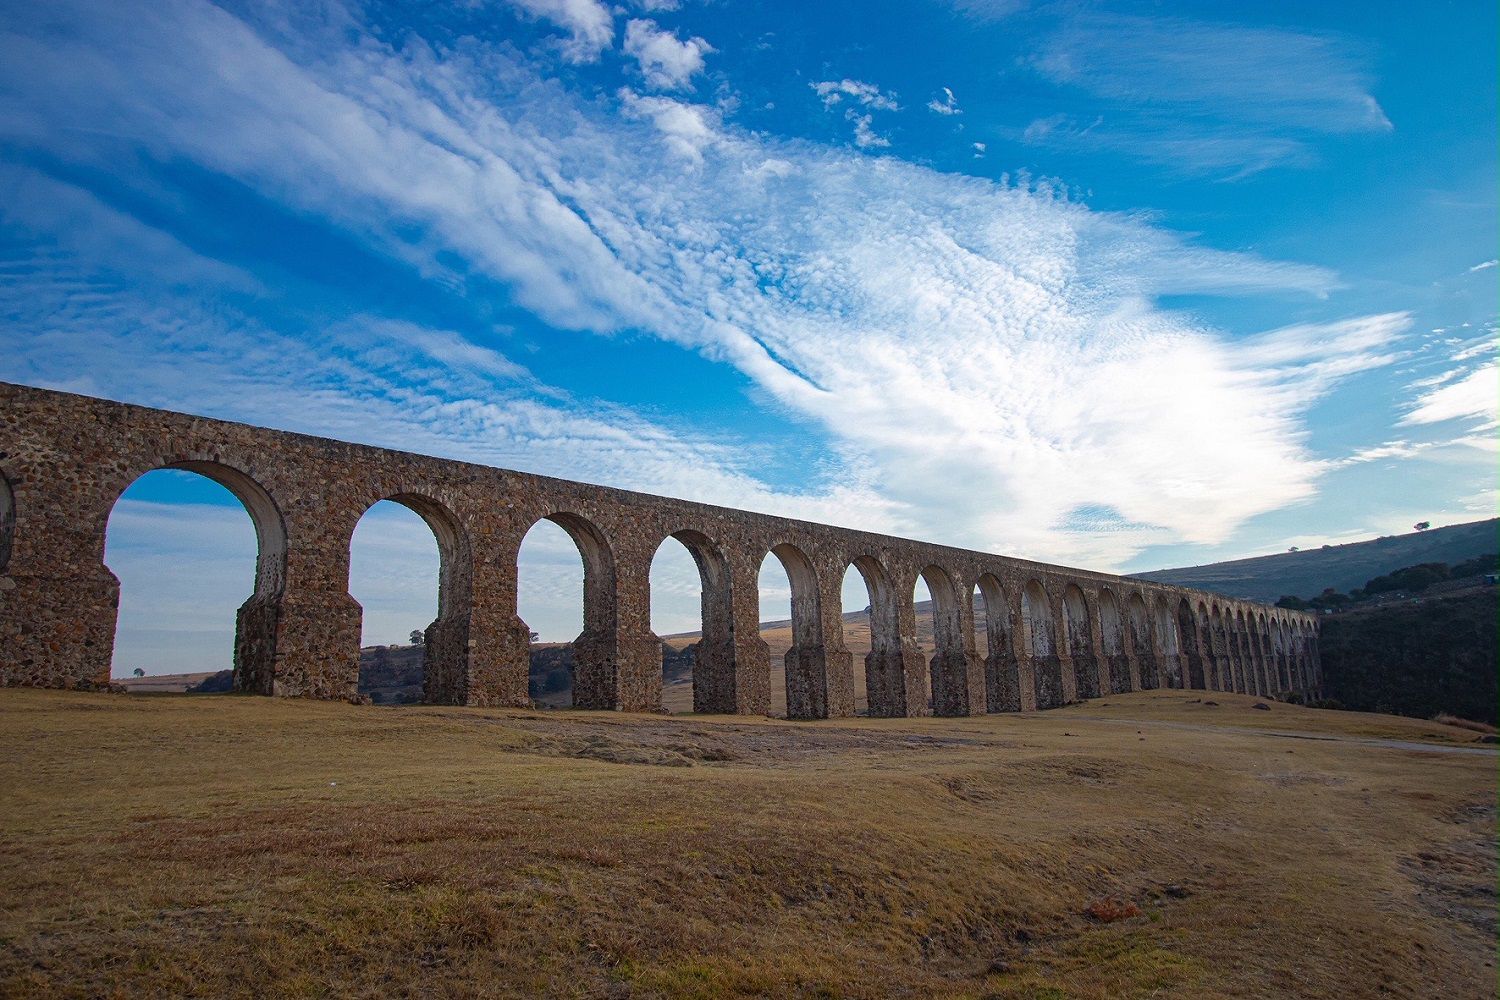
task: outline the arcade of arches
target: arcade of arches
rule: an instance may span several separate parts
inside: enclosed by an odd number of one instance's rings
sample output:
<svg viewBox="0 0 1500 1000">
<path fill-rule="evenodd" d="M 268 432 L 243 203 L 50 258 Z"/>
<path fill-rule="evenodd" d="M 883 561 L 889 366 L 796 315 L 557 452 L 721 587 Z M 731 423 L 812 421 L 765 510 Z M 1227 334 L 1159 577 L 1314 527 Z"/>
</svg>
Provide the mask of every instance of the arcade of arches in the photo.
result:
<svg viewBox="0 0 1500 1000">
<path fill-rule="evenodd" d="M 383 499 L 408 507 L 431 527 L 439 557 L 437 617 L 425 632 L 424 700 L 448 704 L 527 705 L 529 630 L 518 609 L 517 552 L 530 528 L 543 519 L 564 529 L 583 562 L 583 627 L 575 646 L 574 704 L 583 708 L 653 711 L 662 704 L 661 641 L 651 630 L 650 565 L 665 539 L 685 545 L 700 571 L 703 637 L 692 680 L 695 711 L 765 715 L 770 709 L 770 656 L 760 633 L 759 574 L 768 557 L 779 563 L 789 583 L 792 643 L 784 658 L 787 714 L 795 719 L 853 715 L 859 673 L 870 715 L 965 715 L 1052 707 L 1081 698 L 1153 687 L 1192 687 L 1272 696 L 1320 689 L 1315 617 L 1144 581 L 671 499 L 662 498 L 0 383 L 0 684 L 87 688 L 108 683 L 120 585 L 103 562 L 105 528 L 114 503 L 129 484 L 155 468 L 197 471 L 226 487 L 246 507 L 258 547 L 253 593 L 237 612 L 235 687 L 258 693 L 319 698 L 356 698 L 362 609 L 349 592 L 350 540 L 361 515 Z M 869 651 L 859 672 L 843 637 L 843 591 L 851 569 L 863 580 L 870 608 Z M 931 597 L 934 627 L 930 657 L 917 640 L 914 592 L 920 579 Z"/>
</svg>

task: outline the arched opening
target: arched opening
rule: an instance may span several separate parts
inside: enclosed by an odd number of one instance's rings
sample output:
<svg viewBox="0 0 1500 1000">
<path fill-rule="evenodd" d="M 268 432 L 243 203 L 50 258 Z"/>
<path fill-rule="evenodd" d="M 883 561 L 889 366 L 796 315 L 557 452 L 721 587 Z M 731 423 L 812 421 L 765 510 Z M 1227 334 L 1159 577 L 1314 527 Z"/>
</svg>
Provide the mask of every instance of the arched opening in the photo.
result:
<svg viewBox="0 0 1500 1000">
<path fill-rule="evenodd" d="M 664 539 L 653 556 L 650 573 L 652 631 L 662 638 L 663 707 L 670 712 L 715 711 L 732 702 L 734 658 L 730 574 L 724 554 L 710 538 L 695 530 L 681 530 Z"/>
<path fill-rule="evenodd" d="M 920 600 L 920 590 L 926 590 L 931 611 L 933 654 L 929 662 L 931 702 L 934 713 L 941 716 L 967 715 L 967 667 L 962 633 L 958 591 L 950 575 L 937 565 L 929 565 L 920 571 L 918 584 L 913 587 L 914 604 Z"/>
<path fill-rule="evenodd" d="M 995 575 L 987 573 L 981 576 L 976 586 L 976 648 L 984 658 L 986 687 L 986 710 L 991 713 L 1020 711 L 1022 706 L 1019 664 L 1015 653 L 1011 631 L 1010 604 L 1001 582 Z"/>
<path fill-rule="evenodd" d="M 1168 601 L 1158 597 L 1155 602 L 1155 619 L 1157 643 L 1161 656 L 1158 672 L 1158 687 L 1179 688 L 1184 687 L 1182 655 L 1183 645 L 1179 638 L 1178 624 Z"/>
<path fill-rule="evenodd" d="M 1178 632 L 1186 669 L 1183 687 L 1190 689 L 1205 689 L 1205 667 L 1204 663 L 1205 647 L 1196 618 L 1188 601 L 1184 598 L 1178 604 Z"/>
<path fill-rule="evenodd" d="M 557 707 L 610 708 L 614 706 L 613 678 L 609 649 L 615 611 L 613 601 L 614 560 L 610 547 L 597 527 L 578 515 L 559 512 L 547 516 L 534 523 L 523 538 L 517 556 L 517 613 L 531 634 L 529 684 L 534 700 Z"/>
<path fill-rule="evenodd" d="M 399 494 L 372 504 L 359 519 L 350 538 L 348 591 L 362 609 L 358 689 L 378 705 L 453 701 L 455 689 L 464 684 L 462 660 L 467 654 L 467 608 L 471 589 L 467 561 L 467 544 L 455 517 L 443 505 L 422 496 Z"/>
<path fill-rule="evenodd" d="M 1258 694 L 1255 672 L 1255 663 L 1252 654 L 1250 636 L 1246 628 L 1246 620 L 1242 609 L 1236 609 L 1233 618 L 1234 654 L 1239 664 L 1238 676 L 1239 682 L 1237 689 L 1240 693 Z"/>
<path fill-rule="evenodd" d="M 12 486 L 8 478 L 0 471 L 0 574 L 4 573 L 8 565 L 12 548 L 15 526 L 15 500 Z"/>
<path fill-rule="evenodd" d="M 105 562 L 121 583 L 111 675 L 140 690 L 243 691 L 270 695 L 274 678 L 276 613 L 285 578 L 286 534 L 282 516 L 267 492 L 247 474 L 220 463 L 191 461 L 164 465 L 139 477 L 120 495 L 111 511 L 106 531 Z M 13 494 L 6 491 L 13 519 Z M 240 574 L 226 568 L 241 565 Z"/>
<path fill-rule="evenodd" d="M 1069 655 L 1073 663 L 1077 698 L 1084 699 L 1097 697 L 1101 694 L 1099 665 L 1093 648 L 1092 631 L 1087 601 L 1081 589 L 1075 583 L 1065 586 L 1063 597 L 1063 615 Z"/>
<path fill-rule="evenodd" d="M 1277 692 L 1274 657 L 1271 646 L 1270 626 L 1267 616 L 1262 613 L 1256 616 L 1256 641 L 1260 662 L 1262 686 L 1261 693 L 1268 698 Z"/>
<path fill-rule="evenodd" d="M 1150 619 L 1145 601 L 1139 593 L 1135 592 L 1127 596 L 1125 609 L 1131 652 L 1135 659 L 1141 690 L 1156 689 L 1160 684 L 1158 663 L 1152 647 Z"/>
<path fill-rule="evenodd" d="M 1293 689 L 1301 693 L 1305 693 L 1306 684 L 1304 664 L 1301 624 L 1294 618 L 1289 626 L 1289 659 Z"/>
<path fill-rule="evenodd" d="M 1289 679 L 1286 661 L 1286 648 L 1283 622 L 1278 618 L 1272 618 L 1271 630 L 1272 659 L 1276 676 L 1276 693 L 1280 696 L 1284 696 L 1290 689 Z"/>
<path fill-rule="evenodd" d="M 878 560 L 870 556 L 855 558 L 846 569 L 841 593 L 845 610 L 843 626 L 845 644 L 858 662 L 862 658 L 864 673 L 864 704 L 869 715 L 877 717 L 902 717 L 908 715 L 909 701 L 926 695 L 911 693 L 906 658 L 900 637 L 899 604 L 889 574 Z M 863 614 L 848 609 L 865 607 Z"/>
<path fill-rule="evenodd" d="M 820 601 L 816 573 L 809 558 L 797 546 L 782 542 L 772 548 L 762 563 L 762 603 L 761 608 L 762 634 L 773 654 L 783 646 L 785 713 L 788 718 L 801 719 L 827 718 L 829 705 L 823 643 L 820 633 Z M 787 582 L 784 591 L 775 586 L 780 582 L 774 569 L 767 570 L 773 558 L 781 568 Z M 768 621 L 767 612 L 780 613 L 784 607 L 786 617 Z M 766 581 L 768 574 L 772 584 L 769 603 Z"/>
<path fill-rule="evenodd" d="M 1231 689 L 1227 641 L 1222 613 L 1218 605 L 1214 603 L 1206 613 L 1209 657 L 1205 672 L 1205 681 L 1209 689 L 1223 691 Z"/>
<path fill-rule="evenodd" d="M 1203 675 L 1202 677 L 1204 689 L 1211 690 L 1216 689 L 1216 651 L 1213 624 L 1206 604 L 1200 601 L 1197 607 L 1195 617 L 1198 639 L 1202 654 Z"/>
<path fill-rule="evenodd" d="M 1113 592 L 1107 588 L 1100 591 L 1099 602 L 1100 645 L 1107 664 L 1109 677 L 1109 693 L 1123 693 L 1131 690 L 1130 662 L 1126 655 L 1124 631 L 1124 626 L 1118 601 Z"/>
<path fill-rule="evenodd" d="M 1061 673 L 1061 661 L 1057 654 L 1055 628 L 1050 601 L 1046 591 L 1038 581 L 1032 579 L 1024 587 L 1022 593 L 1022 622 L 1024 644 L 1031 661 L 1036 705 L 1039 709 L 1060 706 L 1064 701 Z"/>
</svg>

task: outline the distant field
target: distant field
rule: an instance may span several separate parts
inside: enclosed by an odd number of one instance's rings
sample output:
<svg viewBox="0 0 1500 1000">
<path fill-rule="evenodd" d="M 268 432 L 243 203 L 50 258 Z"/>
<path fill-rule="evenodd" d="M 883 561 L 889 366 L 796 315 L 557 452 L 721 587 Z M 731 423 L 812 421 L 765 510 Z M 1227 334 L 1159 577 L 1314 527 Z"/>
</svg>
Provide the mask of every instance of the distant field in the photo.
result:
<svg viewBox="0 0 1500 1000">
<path fill-rule="evenodd" d="M 1145 691 L 1049 712 L 976 718 L 785 723 L 771 720 L 421 707 L 391 709 L 234 696 L 120 696 L 0 689 L 0 994 L 9 997 L 189 996 L 736 997 L 1494 997 L 1496 760 L 1468 731 L 1415 720 L 1308 710 L 1226 694 Z"/>
</svg>

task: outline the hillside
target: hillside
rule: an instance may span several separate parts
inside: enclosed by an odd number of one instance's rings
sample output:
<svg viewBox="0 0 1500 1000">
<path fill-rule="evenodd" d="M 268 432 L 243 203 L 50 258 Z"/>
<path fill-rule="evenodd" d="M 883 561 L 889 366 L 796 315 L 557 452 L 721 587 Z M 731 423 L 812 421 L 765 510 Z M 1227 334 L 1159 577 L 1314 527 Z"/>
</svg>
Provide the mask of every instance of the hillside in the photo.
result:
<svg viewBox="0 0 1500 1000">
<path fill-rule="evenodd" d="M 1453 595 L 1438 594 L 1351 610 L 1322 618 L 1320 648 L 1327 696 L 1355 710 L 1389 712 L 1423 718 L 1445 713 L 1494 724 L 1499 722 L 1497 679 L 1497 615 L 1500 611 L 1495 588 L 1481 586 Z"/>
<path fill-rule="evenodd" d="M 1493 519 L 1297 552 L 1282 553 L 1191 567 L 1185 567 L 1133 574 L 1138 578 L 1202 589 L 1233 597 L 1272 602 L 1285 594 L 1314 595 L 1329 587 L 1344 591 L 1363 586 L 1367 580 L 1402 567 L 1437 561 L 1453 564 L 1500 550 L 1500 519 Z"/>
<path fill-rule="evenodd" d="M 1149 691 L 1046 713 L 975 718 L 791 723 L 757 719 L 422 707 L 399 710 L 284 699 L 126 696 L 0 689 L 0 995 L 17 998 L 115 996 L 809 997 L 1060 998 L 1153 997 L 1494 997 L 1495 755 L 1465 731 L 1422 721 L 1275 705 L 1267 713 L 1244 696 Z"/>
</svg>

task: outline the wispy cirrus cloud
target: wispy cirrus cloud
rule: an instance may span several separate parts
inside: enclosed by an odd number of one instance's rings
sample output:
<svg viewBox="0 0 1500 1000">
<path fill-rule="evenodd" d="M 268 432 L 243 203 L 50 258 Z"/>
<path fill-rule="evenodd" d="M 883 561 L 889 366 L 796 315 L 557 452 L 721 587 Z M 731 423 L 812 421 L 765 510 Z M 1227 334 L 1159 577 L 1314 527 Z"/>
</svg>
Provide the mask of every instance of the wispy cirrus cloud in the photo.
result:
<svg viewBox="0 0 1500 1000">
<path fill-rule="evenodd" d="M 1037 118 L 1021 134 L 1027 142 L 1096 150 L 1107 149 L 1193 172 L 1244 175 L 1277 166 L 1304 166 L 1317 161 L 1314 141 L 1318 136 L 1389 132 L 1394 127 L 1374 96 L 1369 54 L 1347 39 L 1329 34 L 1173 18 L 1090 13 L 1071 18 L 1048 39 L 1030 65 L 1052 83 L 1088 94 L 1099 102 L 1099 114 L 1082 122 L 1065 113 Z"/>
<path fill-rule="evenodd" d="M 1492 450 L 1500 449 L 1500 441 L 1496 440 L 1494 432 L 1500 429 L 1500 362 L 1491 361 L 1471 370 L 1449 372 L 1426 385 L 1400 420 L 1401 425 L 1424 425 L 1455 421 L 1463 422 L 1465 427 L 1461 442 Z"/>
<path fill-rule="evenodd" d="M 1105 568 L 1156 540 L 1220 541 L 1247 519 L 1309 496 L 1323 468 L 1303 446 L 1305 408 L 1349 374 L 1383 362 L 1403 320 L 1379 315 L 1236 340 L 1157 303 L 1168 294 L 1324 296 L 1339 283 L 1327 269 L 1211 249 L 1135 216 L 1094 211 L 1048 186 L 1004 184 L 740 129 L 712 106 L 620 90 L 612 101 L 573 94 L 543 62 L 468 38 L 440 49 L 416 39 L 398 47 L 369 35 L 274 41 L 250 22 L 194 0 L 170 0 L 135 10 L 57 3 L 10 27 L 0 79 L 0 136 L 81 169 L 118 164 L 121 147 L 153 163 L 190 163 L 299 218 L 309 218 L 457 301 L 497 294 L 550 326 L 561 350 L 576 337 L 634 332 L 682 347 L 742 374 L 762 402 L 825 440 L 826 459 L 798 490 L 769 485 L 754 463 L 758 442 L 721 441 L 536 382 L 516 360 L 471 333 L 381 313 L 385 300 L 367 302 L 357 321 L 279 320 L 229 309 L 214 278 L 197 281 L 193 302 L 139 289 L 96 303 L 14 296 L 6 375 L 345 437 L 471 460 Z M 862 81 L 838 80 L 817 92 L 831 108 L 890 110 L 897 97 Z M 79 140 L 107 122 L 112 140 Z"/>
</svg>

